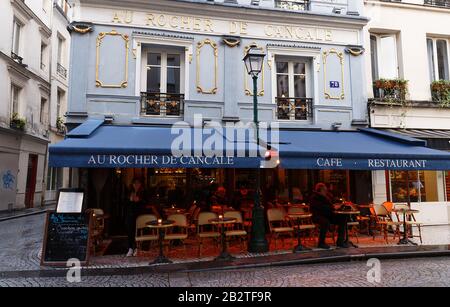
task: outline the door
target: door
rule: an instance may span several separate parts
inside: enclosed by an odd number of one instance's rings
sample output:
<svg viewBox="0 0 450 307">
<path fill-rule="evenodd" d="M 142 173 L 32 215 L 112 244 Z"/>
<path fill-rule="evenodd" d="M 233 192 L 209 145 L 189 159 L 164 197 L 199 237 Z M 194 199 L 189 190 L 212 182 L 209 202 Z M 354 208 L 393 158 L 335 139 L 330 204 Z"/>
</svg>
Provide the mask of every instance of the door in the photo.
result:
<svg viewBox="0 0 450 307">
<path fill-rule="evenodd" d="M 27 178 L 26 185 L 25 200 L 25 204 L 26 208 L 32 208 L 34 203 L 34 197 L 36 185 L 37 170 L 38 156 L 36 155 L 30 154 L 29 157 L 28 163 Z"/>
</svg>

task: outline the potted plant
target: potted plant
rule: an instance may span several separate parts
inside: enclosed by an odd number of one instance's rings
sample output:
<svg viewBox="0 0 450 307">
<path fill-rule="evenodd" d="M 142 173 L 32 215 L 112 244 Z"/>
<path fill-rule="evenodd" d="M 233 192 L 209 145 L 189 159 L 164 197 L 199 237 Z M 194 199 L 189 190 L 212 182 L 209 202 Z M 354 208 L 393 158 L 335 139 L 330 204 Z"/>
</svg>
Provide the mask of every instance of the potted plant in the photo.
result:
<svg viewBox="0 0 450 307">
<path fill-rule="evenodd" d="M 13 113 L 10 123 L 10 126 L 11 128 L 23 131 L 25 130 L 26 122 L 26 120 L 24 119 L 19 117 L 18 113 Z"/>
<path fill-rule="evenodd" d="M 431 86 L 432 98 L 433 102 L 436 102 L 443 107 L 450 107 L 450 81 L 448 80 L 438 80 L 440 81 L 436 81 L 432 82 Z"/>
<path fill-rule="evenodd" d="M 403 79 L 378 79 L 380 80 L 375 80 L 373 84 L 375 97 L 388 102 L 395 102 L 402 103 L 405 101 L 407 90 L 408 81 Z"/>
<path fill-rule="evenodd" d="M 56 127 L 58 131 L 58 132 L 63 133 L 65 132 L 65 128 L 63 119 L 60 117 L 58 117 L 56 121 Z"/>
</svg>

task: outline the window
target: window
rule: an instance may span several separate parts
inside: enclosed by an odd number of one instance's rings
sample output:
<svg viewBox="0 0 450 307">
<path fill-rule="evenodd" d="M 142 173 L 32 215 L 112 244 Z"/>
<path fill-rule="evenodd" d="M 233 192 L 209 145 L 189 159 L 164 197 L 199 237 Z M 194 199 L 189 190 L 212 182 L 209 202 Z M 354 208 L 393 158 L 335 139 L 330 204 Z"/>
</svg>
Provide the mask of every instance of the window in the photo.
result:
<svg viewBox="0 0 450 307">
<path fill-rule="evenodd" d="M 65 93 L 62 90 L 58 89 L 57 94 L 57 102 L 56 115 L 56 119 L 58 119 L 61 115 L 61 107 Z"/>
<path fill-rule="evenodd" d="M 49 166 L 47 173 L 47 190 L 50 191 L 55 191 L 62 187 L 63 172 L 63 168 L 50 168 Z"/>
<path fill-rule="evenodd" d="M 147 55 L 147 92 L 158 93 L 166 93 L 177 94 L 181 93 L 181 70 L 182 60 L 180 54 L 168 52 L 149 52 Z"/>
<path fill-rule="evenodd" d="M 56 63 L 63 65 L 64 63 L 63 64 L 64 48 L 64 39 L 59 36 L 58 37 L 58 41 L 57 60 L 58 62 Z"/>
<path fill-rule="evenodd" d="M 48 123 L 47 116 L 47 99 L 43 98 L 41 98 L 40 113 L 40 123 L 44 125 Z"/>
<path fill-rule="evenodd" d="M 307 97 L 306 74 L 307 67 L 306 62 L 298 61 L 287 61 L 281 60 L 276 62 L 277 88 L 277 97 L 283 97 L 281 98 L 292 97 Z"/>
<path fill-rule="evenodd" d="M 19 113 L 19 103 L 21 88 L 13 84 L 11 84 L 11 111 L 12 115 L 15 113 Z"/>
<path fill-rule="evenodd" d="M 408 202 L 408 190 L 409 192 L 409 198 L 410 202 L 434 202 L 439 201 L 438 190 L 438 185 L 440 181 L 438 179 L 438 172 L 434 171 L 390 171 L 390 177 L 392 198 L 393 202 Z M 409 180 L 409 186 L 407 185 Z"/>
<path fill-rule="evenodd" d="M 427 43 L 428 57 L 430 76 L 431 81 L 442 80 L 449 80 L 449 63 L 448 59 L 449 55 L 448 50 L 448 41 L 443 39 L 437 39 L 427 38 Z"/>
<path fill-rule="evenodd" d="M 12 48 L 11 50 L 15 55 L 19 55 L 20 51 L 20 46 L 21 32 L 22 24 L 16 19 L 14 19 L 13 22 Z"/>
<path fill-rule="evenodd" d="M 386 79 L 395 79 L 399 77 L 399 73 L 397 51 L 396 35 L 382 35 L 372 34 L 370 38 L 371 44 L 372 77 L 374 81 L 375 80 L 383 78 Z"/>
<path fill-rule="evenodd" d="M 42 42 L 41 45 L 40 63 L 41 70 L 45 70 L 46 66 L 46 61 L 45 56 L 46 58 L 46 52 L 47 46 L 46 44 Z"/>
</svg>

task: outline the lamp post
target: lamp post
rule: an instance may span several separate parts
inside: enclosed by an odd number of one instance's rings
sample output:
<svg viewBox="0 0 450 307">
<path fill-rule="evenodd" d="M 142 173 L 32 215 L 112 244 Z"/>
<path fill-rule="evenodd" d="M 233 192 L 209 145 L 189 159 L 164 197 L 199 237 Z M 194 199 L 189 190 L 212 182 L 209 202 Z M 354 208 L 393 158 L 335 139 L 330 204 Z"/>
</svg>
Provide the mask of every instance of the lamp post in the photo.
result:
<svg viewBox="0 0 450 307">
<path fill-rule="evenodd" d="M 254 201 L 254 205 L 252 213 L 252 225 L 251 238 L 249 246 L 249 251 L 254 253 L 267 252 L 269 248 L 265 235 L 264 209 L 261 204 L 260 197 L 261 190 L 260 189 L 260 166 L 256 170 L 256 181 Z M 257 85 L 258 75 L 262 72 L 265 54 L 258 49 L 255 45 L 252 45 L 245 56 L 243 60 L 245 64 L 248 74 L 252 76 L 253 82 L 253 110 L 254 116 L 253 120 L 256 130 L 256 135 L 257 149 L 259 152 L 259 128 L 257 98 L 258 92 Z"/>
</svg>

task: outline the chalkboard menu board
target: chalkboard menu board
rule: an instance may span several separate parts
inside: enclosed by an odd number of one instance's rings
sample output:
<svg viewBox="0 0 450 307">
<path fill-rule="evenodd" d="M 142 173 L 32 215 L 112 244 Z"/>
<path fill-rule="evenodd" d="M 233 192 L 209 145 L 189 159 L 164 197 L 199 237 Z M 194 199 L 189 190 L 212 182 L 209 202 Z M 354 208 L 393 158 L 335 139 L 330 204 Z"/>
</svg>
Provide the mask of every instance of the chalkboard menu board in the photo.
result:
<svg viewBox="0 0 450 307">
<path fill-rule="evenodd" d="M 65 213 L 49 212 L 47 216 L 41 261 L 41 265 L 60 265 L 65 266 L 67 261 L 72 258 L 77 258 L 83 266 L 88 263 L 89 255 L 90 238 L 89 234 L 90 226 L 90 215 L 82 213 Z"/>
</svg>

